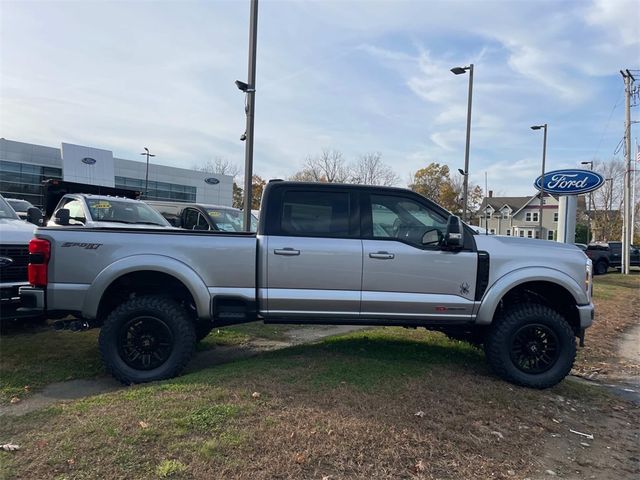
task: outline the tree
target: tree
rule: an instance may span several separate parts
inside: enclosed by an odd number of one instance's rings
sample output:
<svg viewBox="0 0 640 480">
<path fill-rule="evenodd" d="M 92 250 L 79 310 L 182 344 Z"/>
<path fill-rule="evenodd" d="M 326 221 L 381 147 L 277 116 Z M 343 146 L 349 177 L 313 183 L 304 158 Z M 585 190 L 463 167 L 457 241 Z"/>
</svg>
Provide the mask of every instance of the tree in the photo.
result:
<svg viewBox="0 0 640 480">
<path fill-rule="evenodd" d="M 605 181 L 604 185 L 597 190 L 593 192 L 593 204 L 591 207 L 592 228 L 594 241 L 616 241 L 621 239 L 622 231 L 622 220 L 621 213 L 623 198 L 623 185 L 625 169 L 624 162 L 615 158 L 607 162 L 603 162 L 598 160 L 594 161 L 594 170 L 599 173 L 606 179 L 612 179 L 609 181 Z"/>
<path fill-rule="evenodd" d="M 200 165 L 195 165 L 191 168 L 195 170 L 213 174 L 229 175 L 234 178 L 240 175 L 240 168 L 234 163 L 221 157 L 216 157 L 213 159 L 208 160 Z"/>
<path fill-rule="evenodd" d="M 305 161 L 303 169 L 290 177 L 289 180 L 332 183 L 346 183 L 350 177 L 350 170 L 345 161 L 341 152 L 336 150 L 323 150 L 319 156 L 314 157 L 308 156 Z"/>
<path fill-rule="evenodd" d="M 251 209 L 259 209 L 260 207 L 262 195 L 267 182 L 258 175 L 252 175 L 252 188 Z M 235 183 L 233 185 L 233 207 L 240 209 L 244 209 L 244 189 L 240 187 Z"/>
<path fill-rule="evenodd" d="M 436 202 L 449 211 L 457 215 L 462 215 L 464 208 L 464 179 L 458 176 L 451 178 L 449 167 L 445 165 L 441 165 L 437 163 L 431 163 L 426 167 L 417 171 L 414 175 L 412 183 L 409 186 L 411 189 Z M 483 197 L 483 191 L 479 185 L 469 185 L 467 205 L 468 212 L 474 212 L 479 208 Z"/>
<path fill-rule="evenodd" d="M 382 162 L 382 155 L 378 152 L 363 154 L 356 163 L 351 166 L 351 174 L 350 183 L 369 185 L 374 185 L 391 186 L 398 183 L 398 177 L 390 167 Z"/>
<path fill-rule="evenodd" d="M 446 165 L 441 165 L 437 163 L 431 163 L 426 167 L 419 170 L 413 175 L 413 181 L 409 186 L 410 189 L 436 202 L 439 202 L 441 191 L 444 185 L 450 183 L 449 172 L 449 167 Z"/>
<path fill-rule="evenodd" d="M 259 209 L 261 204 L 262 195 L 267 182 L 258 175 L 252 175 L 252 196 L 251 209 Z"/>
</svg>

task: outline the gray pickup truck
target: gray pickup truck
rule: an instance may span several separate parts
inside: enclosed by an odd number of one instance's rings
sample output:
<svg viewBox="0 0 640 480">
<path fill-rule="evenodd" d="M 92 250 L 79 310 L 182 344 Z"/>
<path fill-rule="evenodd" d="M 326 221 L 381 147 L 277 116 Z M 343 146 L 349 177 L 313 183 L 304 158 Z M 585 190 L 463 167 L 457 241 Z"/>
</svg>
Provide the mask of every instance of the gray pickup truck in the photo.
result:
<svg viewBox="0 0 640 480">
<path fill-rule="evenodd" d="M 75 315 L 86 328 L 101 326 L 100 351 L 107 370 L 125 384 L 167 379 L 181 373 L 194 352 L 196 342 L 214 327 L 262 319 L 265 323 L 293 323 L 423 327 L 483 345 L 489 364 L 498 375 L 513 383 L 542 389 L 560 382 L 570 372 L 576 353 L 576 336 L 582 341 L 595 313 L 591 300 L 592 263 L 578 247 L 549 241 L 473 234 L 472 230 L 436 204 L 412 191 L 396 188 L 272 181 L 265 189 L 257 234 L 189 231 L 79 228 L 38 228 L 30 246 L 30 286 L 21 288 L 22 301 L 30 308 Z"/>
</svg>

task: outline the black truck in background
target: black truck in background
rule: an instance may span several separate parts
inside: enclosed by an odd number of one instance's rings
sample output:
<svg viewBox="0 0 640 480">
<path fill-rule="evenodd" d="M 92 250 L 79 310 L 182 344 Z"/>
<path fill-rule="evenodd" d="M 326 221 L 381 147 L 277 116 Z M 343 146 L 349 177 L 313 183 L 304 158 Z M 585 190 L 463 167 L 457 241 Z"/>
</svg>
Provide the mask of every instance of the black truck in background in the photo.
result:
<svg viewBox="0 0 640 480">
<path fill-rule="evenodd" d="M 614 241 L 615 242 L 589 244 L 584 252 L 592 261 L 594 270 L 594 274 L 599 275 L 606 274 L 609 268 L 621 268 L 622 264 L 622 242 Z M 632 245 L 630 249 L 630 266 L 640 266 L 640 250 L 638 246 Z"/>
</svg>

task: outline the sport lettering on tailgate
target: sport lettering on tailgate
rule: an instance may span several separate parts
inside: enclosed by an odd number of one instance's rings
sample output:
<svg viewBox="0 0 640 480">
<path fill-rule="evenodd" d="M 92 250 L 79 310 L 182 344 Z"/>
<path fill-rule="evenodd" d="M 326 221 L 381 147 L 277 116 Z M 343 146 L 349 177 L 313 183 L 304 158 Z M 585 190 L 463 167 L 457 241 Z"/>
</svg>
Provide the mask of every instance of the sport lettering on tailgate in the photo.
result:
<svg viewBox="0 0 640 480">
<path fill-rule="evenodd" d="M 86 249 L 91 250 L 95 250 L 99 248 L 102 244 L 96 243 L 89 243 L 69 242 L 64 242 L 61 246 L 62 248 L 71 247 L 77 247 Z"/>
</svg>

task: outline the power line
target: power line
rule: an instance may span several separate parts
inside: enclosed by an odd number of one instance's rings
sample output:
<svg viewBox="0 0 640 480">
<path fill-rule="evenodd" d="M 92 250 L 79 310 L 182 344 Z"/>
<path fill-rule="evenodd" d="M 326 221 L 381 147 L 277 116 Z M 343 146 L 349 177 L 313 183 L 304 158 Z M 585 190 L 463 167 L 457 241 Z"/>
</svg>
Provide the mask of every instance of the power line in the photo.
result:
<svg viewBox="0 0 640 480">
<path fill-rule="evenodd" d="M 602 133 L 596 149 L 592 157 L 595 158 L 599 151 L 604 137 L 608 131 L 611 120 L 614 112 L 623 97 L 623 91 L 621 91 L 610 113 L 604 129 Z"/>
</svg>

